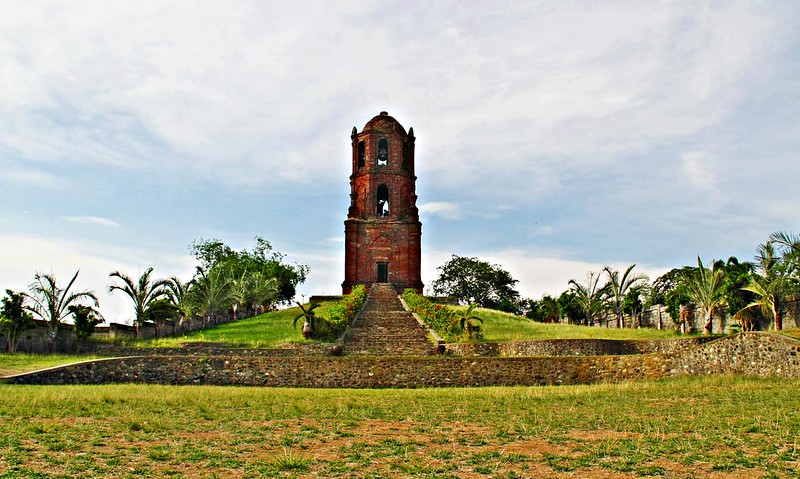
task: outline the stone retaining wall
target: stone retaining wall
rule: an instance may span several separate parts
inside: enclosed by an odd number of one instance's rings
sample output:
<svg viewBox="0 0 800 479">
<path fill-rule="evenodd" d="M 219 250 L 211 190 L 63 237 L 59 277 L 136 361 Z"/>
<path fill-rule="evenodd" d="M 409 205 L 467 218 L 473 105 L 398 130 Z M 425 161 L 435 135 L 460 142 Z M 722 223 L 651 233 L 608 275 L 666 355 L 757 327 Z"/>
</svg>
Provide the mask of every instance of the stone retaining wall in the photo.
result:
<svg viewBox="0 0 800 479">
<path fill-rule="evenodd" d="M 748 376 L 769 377 L 800 378 L 800 341 L 776 334 L 754 332 L 741 334 L 720 339 L 690 350 L 685 351 L 674 357 L 671 375 L 690 375 L 735 374 Z"/>
<path fill-rule="evenodd" d="M 234 385 L 295 387 L 348 388 L 408 388 L 425 387 L 580 384 L 650 379 L 687 375 L 736 374 L 760 377 L 800 378 L 800 341 L 769 333 L 744 333 L 688 348 L 681 347 L 671 354 L 654 353 L 630 355 L 539 357 L 434 357 L 362 356 L 341 357 L 321 356 L 216 355 L 144 356 L 91 361 L 5 378 L 6 382 L 25 384 L 77 384 L 132 383 Z"/>
<path fill-rule="evenodd" d="M 136 348 L 122 347 L 115 343 L 93 343 L 87 351 L 97 355 L 110 356 L 247 356 L 270 357 L 305 356 L 326 356 L 331 354 L 332 343 L 290 343 L 280 348 L 261 349 L 237 347 L 233 344 L 198 342 L 184 343 L 181 347 L 169 348 Z"/>
<path fill-rule="evenodd" d="M 545 340 L 527 341 L 514 341 L 498 343 L 451 343 L 446 345 L 446 351 L 450 354 L 459 356 L 510 357 L 555 356 L 588 356 L 650 354 L 654 353 L 673 354 L 694 348 L 713 339 L 708 337 L 694 337 L 694 338 L 663 340 L 608 340 L 598 339 L 594 340 L 578 339 Z"/>
<path fill-rule="evenodd" d="M 578 384 L 661 378 L 668 374 L 671 361 L 662 355 L 638 356 L 569 357 L 555 358 L 468 358 L 416 357 L 289 357 L 283 358 L 222 356 L 214 357 L 133 357 L 91 361 L 6 378 L 7 382 L 22 384 L 78 384 L 133 383 L 188 385 L 196 384 L 289 387 L 348 388 L 406 388 L 427 387 Z"/>
</svg>

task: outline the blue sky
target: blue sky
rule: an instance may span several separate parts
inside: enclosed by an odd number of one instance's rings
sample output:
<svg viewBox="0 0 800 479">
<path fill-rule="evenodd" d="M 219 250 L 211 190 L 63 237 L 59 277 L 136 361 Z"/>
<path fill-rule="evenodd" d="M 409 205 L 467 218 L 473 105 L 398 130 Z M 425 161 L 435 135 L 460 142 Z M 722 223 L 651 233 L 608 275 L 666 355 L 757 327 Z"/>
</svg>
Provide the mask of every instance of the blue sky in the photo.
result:
<svg viewBox="0 0 800 479">
<path fill-rule="evenodd" d="M 36 271 L 51 272 L 65 281 L 80 268 L 79 286 L 97 291 L 107 320 L 125 322 L 132 316 L 128 303 L 105 292 L 113 269 L 134 275 L 153 265 L 157 276 L 190 278 L 194 264 L 187 246 L 199 238 L 218 238 L 237 248 L 251 247 L 256 234 L 266 238 L 291 261 L 310 265 L 311 274 L 301 294 L 339 293 L 343 275 L 343 225 L 349 200 L 350 132 L 384 109 L 417 135 L 418 194 L 423 226 L 423 282 L 431 284 L 439 266 L 452 254 L 476 256 L 504 267 L 519 279 L 518 289 L 529 298 L 564 291 L 570 278 L 581 279 L 588 270 L 632 264 L 654 277 L 670 268 L 733 255 L 751 260 L 756 246 L 776 230 L 800 231 L 800 161 L 800 2 L 746 2 L 404 2 L 70 2 L 59 2 L 5 1 L 0 28 L 0 288 L 25 289 Z"/>
</svg>

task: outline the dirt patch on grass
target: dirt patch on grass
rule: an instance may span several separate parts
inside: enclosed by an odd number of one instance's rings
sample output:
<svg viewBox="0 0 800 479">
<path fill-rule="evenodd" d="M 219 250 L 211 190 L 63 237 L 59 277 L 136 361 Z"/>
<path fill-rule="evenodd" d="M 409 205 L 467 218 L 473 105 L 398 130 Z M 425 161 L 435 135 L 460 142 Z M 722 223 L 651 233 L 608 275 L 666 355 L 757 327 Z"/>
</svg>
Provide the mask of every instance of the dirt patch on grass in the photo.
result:
<svg viewBox="0 0 800 479">
<path fill-rule="evenodd" d="M 16 477 L 34 477 L 38 474 L 71 477 L 183 477 L 187 478 L 326 477 L 368 478 L 381 477 L 482 478 L 626 478 L 649 477 L 691 478 L 758 478 L 766 476 L 760 468 L 745 464 L 695 461 L 686 455 L 648 457 L 649 452 L 637 450 L 624 441 L 644 441 L 641 435 L 609 430 L 573 430 L 561 435 L 516 434 L 496 429 L 492 425 L 461 422 L 432 424 L 412 420 L 396 421 L 370 420 L 291 420 L 195 424 L 196 430 L 175 431 L 151 429 L 132 420 L 121 420 L 112 428 L 106 422 L 85 418 L 61 418 L 31 426 L 30 437 L 3 451 L 0 472 Z M 84 432 L 82 436 L 74 435 L 79 430 Z"/>
</svg>

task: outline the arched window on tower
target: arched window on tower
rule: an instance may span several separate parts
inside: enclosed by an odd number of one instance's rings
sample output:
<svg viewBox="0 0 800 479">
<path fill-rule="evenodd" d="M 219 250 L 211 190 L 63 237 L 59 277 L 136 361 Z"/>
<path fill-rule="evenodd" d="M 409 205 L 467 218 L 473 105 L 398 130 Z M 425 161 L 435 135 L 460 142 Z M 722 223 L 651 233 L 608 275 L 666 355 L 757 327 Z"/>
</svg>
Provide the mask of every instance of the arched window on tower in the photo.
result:
<svg viewBox="0 0 800 479">
<path fill-rule="evenodd" d="M 388 156 L 389 158 L 388 149 L 388 140 L 384 139 L 381 139 L 378 144 L 378 148 L 377 163 L 378 166 L 383 166 L 388 164 Z"/>
<path fill-rule="evenodd" d="M 380 184 L 377 190 L 377 211 L 376 213 L 378 217 L 384 217 L 388 216 L 389 212 L 389 190 L 386 184 Z"/>
<path fill-rule="evenodd" d="M 410 155 L 411 150 L 410 146 L 408 142 L 403 142 L 402 163 L 401 167 L 405 171 L 409 171 Z"/>
<path fill-rule="evenodd" d="M 357 154 L 358 168 L 360 169 L 364 167 L 365 165 L 365 145 L 364 141 L 359 141 L 357 147 Z"/>
</svg>

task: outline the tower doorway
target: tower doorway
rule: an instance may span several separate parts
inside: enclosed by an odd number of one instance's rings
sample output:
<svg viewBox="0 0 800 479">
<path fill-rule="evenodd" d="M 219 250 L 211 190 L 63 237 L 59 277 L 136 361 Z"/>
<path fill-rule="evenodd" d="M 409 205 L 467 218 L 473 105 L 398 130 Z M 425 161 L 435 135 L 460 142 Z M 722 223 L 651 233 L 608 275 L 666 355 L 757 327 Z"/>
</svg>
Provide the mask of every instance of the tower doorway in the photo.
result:
<svg viewBox="0 0 800 479">
<path fill-rule="evenodd" d="M 388 262 L 377 262 L 377 283 L 388 283 Z"/>
</svg>

